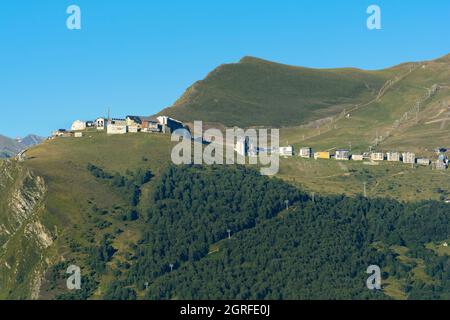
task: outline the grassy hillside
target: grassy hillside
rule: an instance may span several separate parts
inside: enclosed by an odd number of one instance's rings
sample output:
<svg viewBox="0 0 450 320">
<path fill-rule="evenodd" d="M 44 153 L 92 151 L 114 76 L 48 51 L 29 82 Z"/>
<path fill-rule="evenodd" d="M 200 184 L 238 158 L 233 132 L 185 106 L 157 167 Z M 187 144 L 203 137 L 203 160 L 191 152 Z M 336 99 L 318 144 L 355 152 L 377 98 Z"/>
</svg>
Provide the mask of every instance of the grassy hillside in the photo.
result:
<svg viewBox="0 0 450 320">
<path fill-rule="evenodd" d="M 15 298 L 36 297 L 48 299 L 155 298 L 154 291 L 148 292 L 144 290 L 146 280 L 155 277 L 155 291 L 166 280 L 169 261 L 180 261 L 180 271 L 190 267 L 190 263 L 184 264 L 184 257 L 204 257 L 197 262 L 200 269 L 211 259 L 216 262 L 223 258 L 223 250 L 230 250 L 231 256 L 236 257 L 242 252 L 256 252 L 258 248 L 251 245 L 252 234 L 267 233 L 269 229 L 278 234 L 287 234 L 294 230 L 284 230 L 289 225 L 294 226 L 303 221 L 297 213 L 291 212 L 293 221 L 278 226 L 279 217 L 284 217 L 285 200 L 290 199 L 291 204 L 311 195 L 309 191 L 322 184 L 318 192 L 359 194 L 362 180 L 368 179 L 368 197 L 388 196 L 415 201 L 435 197 L 427 187 L 414 188 L 414 177 L 412 171 L 392 165 L 387 173 L 381 166 L 346 165 L 347 169 L 335 162 L 282 159 L 280 176 L 291 184 L 259 176 L 251 170 L 222 167 L 214 169 L 194 167 L 174 171 L 174 177 L 169 169 L 172 144 L 168 135 L 136 134 L 108 137 L 105 133 L 89 132 L 82 138 L 63 138 L 47 141 L 27 152 L 25 162 L 10 161 L 9 180 L 0 180 L 4 192 L 0 193 L 2 210 L 7 210 L 10 199 L 2 196 L 20 188 L 24 197 L 39 186 L 40 193 L 29 207 L 29 217 L 14 238 L 4 232 L 1 241 L 12 244 L 0 253 L 0 275 L 10 283 L 0 291 L 1 297 Z M 82 267 L 83 290 L 69 293 L 65 285 L 65 270 L 70 263 Z M 406 298 L 404 273 L 390 278 L 388 297 Z M 224 248 L 227 227 L 243 242 L 243 247 Z M 422 178 L 437 181 L 428 188 L 436 188 L 443 177 L 424 168 L 419 170 Z M 159 242 L 162 247 L 173 244 L 168 250 L 158 251 L 163 257 L 149 261 L 155 242 L 166 237 L 167 241 Z M 336 297 L 344 298 L 353 292 L 360 297 L 367 297 L 361 288 L 349 287 L 347 292 L 335 291 Z M 283 290 L 283 297 L 323 297 L 315 283 L 318 294 L 313 295 L 313 291 L 304 291 L 301 296 Z M 419 278 L 424 276 L 425 257 L 414 262 L 405 264 L 415 266 Z M 150 171 L 154 177 L 142 183 L 131 184 L 142 171 Z M 440 242 L 442 237 L 423 242 L 429 247 L 441 251 Z M 139 191 L 139 199 L 135 205 L 130 202 L 131 190 Z M 299 197 L 292 185 L 306 188 L 307 193 Z M 25 230 L 32 230 L 36 240 L 30 242 L 24 234 Z M 323 249 L 335 252 L 329 245 L 332 239 L 324 238 Z M 4 215 L 0 214 L 0 227 L 9 226 Z M 308 167 L 307 163 L 324 166 L 317 172 Z M 390 185 L 390 175 L 404 179 Z M 198 235 L 192 238 L 186 228 L 197 230 Z M 22 261 L 16 265 L 18 273 L 4 264 L 12 266 L 14 261 Z M 182 288 L 177 288 L 183 292 L 183 297 L 189 297 L 189 292 Z M 345 218 L 338 227 L 346 231 Z M 287 239 L 264 239 L 282 243 Z M 185 242 L 194 241 L 193 245 L 182 247 Z M 248 257 L 248 263 L 255 264 L 254 257 Z M 233 278 L 234 269 L 226 271 Z M 335 170 L 348 174 L 336 175 Z M 175 230 L 171 235 L 163 230 Z M 218 250 L 220 255 L 208 255 Z M 405 246 L 402 241 L 392 243 Z M 294 176 L 285 172 L 297 172 Z M 326 177 L 314 177 L 315 173 Z M 204 273 L 198 277 L 210 277 Z M 211 284 L 218 279 L 212 277 Z M 184 235 L 182 242 L 178 235 Z M 206 240 L 206 244 L 196 242 Z M 247 270 L 245 262 L 242 270 Z M 404 268 L 396 265 L 391 268 Z M 275 297 L 267 294 L 265 298 Z M 32 273 L 25 270 L 37 270 Z"/>
<path fill-rule="evenodd" d="M 281 144 L 293 144 L 297 152 L 301 146 L 308 146 L 317 151 L 324 150 L 348 149 L 355 153 L 360 153 L 371 150 L 387 151 L 411 151 L 416 153 L 417 157 L 426 157 L 436 159 L 435 149 L 439 147 L 450 147 L 450 66 L 448 56 L 437 60 L 415 64 L 406 64 L 385 71 L 391 72 L 391 83 L 379 98 L 362 105 L 347 109 L 345 113 L 306 125 L 281 128 Z M 311 191 L 336 193 L 343 192 L 350 194 L 362 192 L 362 184 L 365 180 L 368 184 L 368 195 L 373 196 L 390 196 L 403 200 L 426 199 L 437 199 L 450 194 L 449 172 L 434 172 L 429 168 L 413 168 L 403 165 L 383 163 L 376 167 L 353 162 L 341 163 L 334 161 L 306 161 L 298 158 L 284 161 L 281 172 L 282 177 L 308 187 Z"/>
<path fill-rule="evenodd" d="M 427 156 L 438 146 L 450 146 L 450 64 L 448 55 L 437 60 L 414 63 L 406 63 L 387 69 L 376 71 L 367 71 L 355 69 L 312 69 L 288 66 L 248 57 L 235 64 L 222 65 L 212 72 L 203 80 L 196 83 L 171 107 L 160 112 L 187 122 L 199 120 L 222 127 L 227 126 L 254 127 L 260 126 L 282 128 L 282 143 L 288 142 L 298 147 L 302 145 L 326 149 L 351 147 L 355 152 L 368 151 L 370 147 L 385 150 L 411 150 Z"/>
<path fill-rule="evenodd" d="M 374 99 L 388 78 L 388 73 L 371 72 L 355 69 L 331 69 L 323 70 L 295 67 L 274 63 L 250 57 L 246 57 L 236 64 L 222 65 L 208 75 L 205 79 L 194 84 L 171 108 L 165 109 L 161 113 L 188 122 L 199 120 L 231 126 L 247 127 L 252 126 L 269 126 L 278 127 L 295 125 L 336 114 L 344 109 Z"/>
<path fill-rule="evenodd" d="M 292 144 L 297 152 L 301 146 L 308 146 L 317 151 L 322 150 L 350 149 L 354 154 L 372 150 L 389 151 L 413 151 L 420 157 L 437 158 L 434 150 L 438 147 L 450 147 L 450 61 L 448 55 L 437 60 L 415 63 L 407 63 L 379 71 L 364 71 L 353 69 L 317 70 L 287 66 L 252 58 L 245 58 L 239 63 L 219 67 L 204 80 L 197 83 L 172 107 L 161 112 L 186 121 L 201 120 L 227 126 L 268 126 L 281 127 L 281 145 Z M 354 163 L 307 161 L 296 158 L 281 161 L 280 177 L 315 192 L 332 194 L 341 193 L 352 195 L 362 193 L 363 183 L 367 182 L 368 196 L 387 196 L 404 200 L 427 199 L 440 199 L 450 194 L 449 172 L 434 172 L 429 168 L 413 168 L 402 165 L 393 165 L 384 163 L 377 167 Z"/>
<path fill-rule="evenodd" d="M 191 297 L 186 272 L 195 279 L 205 279 L 209 286 L 241 277 L 245 278 L 237 289 L 221 288 L 223 296 L 263 298 L 331 298 L 313 291 L 326 290 L 339 298 L 368 297 L 360 287 L 361 265 L 383 255 L 387 267 L 385 295 L 396 299 L 446 297 L 447 282 L 441 280 L 449 273 L 441 267 L 448 264 L 448 253 L 442 245 L 448 236 L 448 219 L 440 214 L 448 209 L 441 201 L 450 195 L 449 171 L 434 171 L 426 167 L 414 168 L 399 163 L 372 165 L 350 162 L 304 160 L 299 158 L 281 159 L 280 171 L 276 179 L 260 177 L 251 170 L 233 167 L 169 169 L 172 145 L 169 134 L 132 134 L 113 136 L 88 130 L 82 138 L 61 138 L 45 142 L 27 151 L 24 162 L 0 161 L 0 283 L 0 298 L 100 299 L 105 298 L 174 298 Z M 188 91 L 174 107 L 162 112 L 186 121 L 201 120 L 228 126 L 282 126 L 280 145 L 309 146 L 317 150 L 330 150 L 351 147 L 352 151 L 382 150 L 414 151 L 420 156 L 434 157 L 433 148 L 450 145 L 449 60 L 445 57 L 435 61 L 416 64 L 404 64 L 387 70 L 370 72 L 352 69 L 316 70 L 285 66 L 247 57 L 237 64 L 222 66 Z M 339 252 L 333 259 L 349 261 L 351 268 L 342 270 L 342 277 L 352 276 L 352 285 L 343 292 L 339 283 L 325 289 L 322 278 L 303 273 L 301 277 L 311 285 L 302 292 L 274 285 L 291 279 L 294 284 L 299 278 L 277 278 L 276 274 L 256 274 L 258 262 L 266 264 L 270 270 L 288 270 L 293 263 L 290 256 L 310 255 L 312 263 L 297 264 L 307 269 L 331 268 L 330 264 L 300 246 L 290 247 L 292 238 L 306 244 L 316 234 L 321 234 L 320 250 L 327 256 Z M 70 263 L 81 266 L 83 278 L 83 290 L 69 293 L 65 286 L 65 270 Z M 366 221 L 353 212 L 374 210 L 369 218 L 378 226 L 376 230 L 367 229 Z M 228 245 L 226 240 L 226 229 L 230 227 L 240 243 Z M 269 293 L 260 280 L 266 275 L 277 290 Z M 321 226 L 340 231 L 342 238 L 335 240 Z M 270 249 L 271 242 L 288 250 L 281 255 Z M 297 203 L 289 212 L 284 211 L 286 198 Z M 356 260 L 344 253 L 352 252 L 367 260 Z M 168 271 L 169 261 L 174 261 L 174 278 Z M 359 198 L 365 182 L 368 199 Z M 258 234 L 275 234 L 281 237 L 262 237 L 255 240 Z M 294 236 L 300 229 L 306 232 L 303 238 Z M 205 271 L 209 265 L 220 278 Z M 207 298 L 207 291 L 199 291 L 197 297 Z M 230 261 L 240 265 L 239 269 L 228 267 Z M 318 202 L 317 207 L 311 200 L 312 191 Z M 362 241 L 358 247 L 352 242 L 356 237 Z M 241 252 L 253 252 L 254 256 L 244 257 Z M 391 212 L 389 225 L 382 225 Z M 400 230 L 389 235 L 382 230 Z M 214 289 L 210 295 L 215 297 L 221 293 Z M 271 260 L 287 263 L 278 266 Z"/>
<path fill-rule="evenodd" d="M 55 281 L 57 272 L 64 273 L 69 263 L 80 266 L 84 275 L 91 274 L 93 268 L 91 264 L 92 252 L 100 247 L 105 236 L 113 234 L 115 238 L 113 245 L 118 251 L 114 255 L 114 261 L 125 261 L 131 244 L 139 237 L 139 221 L 128 218 L 132 210 L 128 195 L 108 181 L 95 178 L 87 168 L 88 164 L 93 164 L 108 172 L 127 176 L 138 169 L 150 170 L 156 180 L 162 170 L 167 166 L 171 148 L 170 137 L 166 135 L 129 135 L 108 137 L 102 133 L 92 132 L 81 139 L 70 138 L 47 141 L 27 152 L 27 160 L 24 165 L 45 180 L 48 190 L 46 200 L 46 213 L 42 220 L 56 232 L 52 256 L 57 262 L 52 269 L 47 270 L 40 295 L 41 298 L 54 298 L 67 293 L 64 281 Z M 89 276 L 84 280 L 99 284 L 92 297 L 102 297 L 104 285 L 112 275 L 107 273 L 93 277 Z M 152 191 L 152 181 L 141 187 L 141 199 L 146 199 Z"/>
<path fill-rule="evenodd" d="M 428 167 L 413 167 L 400 163 L 390 163 L 384 162 L 377 165 L 371 165 L 353 161 L 318 160 L 295 158 L 289 159 L 281 159 L 279 177 L 310 192 L 318 194 L 331 194 L 362 195 L 364 191 L 364 183 L 366 183 L 366 191 L 368 198 L 383 197 L 407 201 L 414 201 L 431 199 L 440 201 L 450 196 L 450 184 L 448 183 L 450 176 L 449 170 L 443 171 L 436 171 Z"/>
<path fill-rule="evenodd" d="M 309 126 L 299 126 L 282 129 L 282 140 L 298 145 L 308 145 L 312 147 L 325 149 L 336 148 L 349 148 L 349 144 L 354 151 L 368 151 L 369 147 L 381 150 L 409 150 L 422 153 L 423 156 L 429 155 L 437 146 L 450 146 L 450 124 L 449 120 L 450 108 L 450 64 L 444 59 L 412 65 L 404 65 L 388 70 L 395 73 L 391 78 L 391 85 L 387 87 L 379 98 L 361 106 L 347 109 L 346 113 Z"/>
</svg>

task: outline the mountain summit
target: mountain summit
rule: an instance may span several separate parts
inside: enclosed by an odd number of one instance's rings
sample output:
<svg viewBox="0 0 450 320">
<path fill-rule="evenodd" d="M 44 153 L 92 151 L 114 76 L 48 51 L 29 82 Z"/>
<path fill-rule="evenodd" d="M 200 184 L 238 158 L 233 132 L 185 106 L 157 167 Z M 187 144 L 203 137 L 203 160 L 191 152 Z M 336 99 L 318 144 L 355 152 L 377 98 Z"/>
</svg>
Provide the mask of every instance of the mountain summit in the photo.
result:
<svg viewBox="0 0 450 320">
<path fill-rule="evenodd" d="M 228 126 L 237 126 L 244 127 L 257 126 L 280 127 L 301 125 L 316 120 L 336 115 L 345 110 L 351 109 L 358 105 L 367 103 L 377 98 L 383 90 L 387 84 L 404 75 L 421 64 L 444 64 L 448 67 L 450 54 L 434 61 L 415 63 L 407 63 L 383 70 L 367 71 L 355 68 L 323 69 L 316 69 L 286 65 L 248 56 L 242 58 L 238 63 L 226 64 L 220 66 L 207 75 L 205 79 L 197 82 L 185 91 L 182 97 L 175 102 L 173 106 L 164 110 L 159 114 L 165 114 L 186 122 L 197 120 L 213 123 L 218 123 Z M 424 73 L 424 82 L 430 77 Z"/>
</svg>

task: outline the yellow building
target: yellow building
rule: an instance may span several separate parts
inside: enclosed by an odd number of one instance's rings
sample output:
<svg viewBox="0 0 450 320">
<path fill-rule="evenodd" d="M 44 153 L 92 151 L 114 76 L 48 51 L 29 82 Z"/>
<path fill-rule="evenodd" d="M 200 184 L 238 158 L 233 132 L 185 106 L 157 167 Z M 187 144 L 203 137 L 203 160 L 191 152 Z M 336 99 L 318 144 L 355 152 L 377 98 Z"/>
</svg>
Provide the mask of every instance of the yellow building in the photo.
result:
<svg viewBox="0 0 450 320">
<path fill-rule="evenodd" d="M 315 153 L 314 154 L 314 159 L 330 159 L 331 155 L 330 156 L 330 152 L 317 152 Z"/>
</svg>

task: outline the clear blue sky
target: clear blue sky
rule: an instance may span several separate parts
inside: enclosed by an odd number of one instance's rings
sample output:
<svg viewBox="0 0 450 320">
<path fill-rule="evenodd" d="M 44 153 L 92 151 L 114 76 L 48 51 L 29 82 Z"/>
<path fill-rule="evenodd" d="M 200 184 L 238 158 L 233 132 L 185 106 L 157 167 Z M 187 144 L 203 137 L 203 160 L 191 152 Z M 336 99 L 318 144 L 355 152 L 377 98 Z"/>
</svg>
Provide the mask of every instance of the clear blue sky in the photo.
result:
<svg viewBox="0 0 450 320">
<path fill-rule="evenodd" d="M 450 53 L 450 0 L 411 1 L 377 0 L 304 0 L 199 0 L 193 1 L 157 0 L 1 0 L 0 5 L 0 134 L 16 137 L 31 133 L 47 135 L 55 128 L 68 127 L 74 119 L 88 120 L 105 114 L 107 106 L 111 106 L 113 115 L 117 117 L 132 114 L 150 115 L 171 104 L 195 81 L 203 78 L 207 73 L 220 64 L 238 61 L 243 56 L 249 55 L 288 64 L 315 67 L 335 67 L 352 66 L 369 69 L 382 68 L 403 62 L 432 59 Z M 66 27 L 66 8 L 73 3 L 81 7 L 82 13 L 82 31 L 69 31 Z M 366 27 L 366 8 L 372 4 L 380 5 L 382 12 L 382 30 L 369 31 Z"/>
</svg>

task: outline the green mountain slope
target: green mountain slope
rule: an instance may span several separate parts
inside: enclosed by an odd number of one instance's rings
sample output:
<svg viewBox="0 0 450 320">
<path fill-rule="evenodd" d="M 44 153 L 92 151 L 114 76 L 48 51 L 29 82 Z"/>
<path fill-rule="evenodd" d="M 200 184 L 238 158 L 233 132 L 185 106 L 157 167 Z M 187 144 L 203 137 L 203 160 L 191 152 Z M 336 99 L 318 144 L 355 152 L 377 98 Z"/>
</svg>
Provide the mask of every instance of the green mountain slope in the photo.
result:
<svg viewBox="0 0 450 320">
<path fill-rule="evenodd" d="M 149 299 L 226 297 L 231 298 L 349 298 L 405 298 L 409 296 L 424 298 L 433 294 L 442 299 L 447 284 L 436 280 L 444 277 L 439 266 L 446 263 L 448 256 L 441 244 L 448 236 L 448 219 L 445 204 L 430 201 L 405 205 L 396 201 L 357 199 L 342 197 L 316 197 L 314 205 L 309 195 L 280 180 L 263 177 L 251 169 L 231 166 L 207 167 L 171 167 L 170 162 L 171 143 L 169 135 L 133 134 L 109 137 L 105 133 L 87 132 L 83 138 L 64 138 L 48 141 L 28 151 L 24 162 L 8 161 L 0 162 L 3 174 L 0 180 L 0 231 L 3 248 L 0 252 L 0 278 L 9 285 L 0 287 L 0 298 L 79 299 Z M 375 261 L 386 267 L 386 292 L 373 296 L 364 289 L 364 266 Z M 79 266 L 82 272 L 82 290 L 73 292 L 66 288 L 66 269 L 71 264 Z M 350 262 L 338 273 L 339 279 L 332 283 L 321 281 L 330 273 L 331 263 L 338 260 Z M 190 282 L 202 279 L 207 290 L 190 291 Z M 294 274 L 283 276 L 274 270 L 290 270 L 293 264 L 297 266 Z M 237 243 L 226 244 L 228 228 Z M 291 259 L 306 256 L 312 258 L 297 264 Z M 385 235 L 383 224 L 376 219 L 378 213 L 390 231 Z M 304 286 L 304 281 L 310 284 L 301 292 L 293 288 Z M 233 284 L 223 288 L 215 285 L 221 282 Z M 300 246 L 313 241 L 315 248 Z M 265 278 L 273 289 L 262 286 Z M 290 210 L 284 210 L 288 198 Z M 354 212 L 368 215 L 364 219 Z M 311 236 L 321 235 L 315 242 Z M 170 264 L 174 265 L 174 272 L 170 273 Z M 341 237 L 335 238 L 337 228 Z M 311 269 L 317 270 L 314 276 L 310 273 Z M 239 284 L 230 279 L 240 279 Z"/>
<path fill-rule="evenodd" d="M 196 229 L 183 222 L 183 214 L 189 215 L 198 198 L 193 190 L 191 199 L 182 198 L 183 208 L 179 208 L 180 199 L 177 195 L 181 186 L 185 184 L 183 177 L 200 174 L 190 168 L 178 168 L 168 173 L 167 180 L 160 182 L 163 187 L 169 180 L 173 182 L 173 187 L 158 195 L 157 207 L 164 205 L 164 212 L 148 212 L 149 232 L 156 232 L 155 225 L 166 231 L 144 239 L 149 254 L 138 254 L 137 268 L 128 273 L 128 279 L 140 279 L 144 269 L 148 278 L 154 268 L 151 264 L 151 249 L 158 251 L 161 240 L 181 234 L 185 237 L 195 239 L 194 243 L 210 245 L 210 253 L 183 260 L 170 249 L 166 251 L 175 267 L 174 271 L 167 270 L 152 283 L 146 292 L 147 298 L 158 299 L 376 299 L 394 298 L 445 299 L 449 297 L 450 282 L 446 276 L 450 270 L 446 266 L 438 267 L 442 263 L 448 263 L 450 256 L 441 256 L 431 249 L 426 248 L 429 243 L 440 244 L 447 239 L 450 225 L 447 205 L 435 202 L 404 204 L 391 200 L 338 197 L 319 197 L 311 198 L 299 191 L 294 202 L 290 196 L 278 196 L 289 187 L 279 183 L 277 194 L 269 194 L 275 199 L 291 198 L 290 207 L 277 213 L 274 217 L 259 218 L 250 228 L 234 228 L 231 239 L 222 231 L 221 240 L 201 236 L 205 228 Z M 383 272 L 383 291 L 378 293 L 367 290 L 365 284 L 367 267 L 373 264 L 379 265 Z M 236 174 L 229 169 L 221 167 L 212 172 L 202 169 L 205 195 L 209 197 L 216 191 L 208 186 L 221 183 L 207 178 Z M 199 208 L 196 213 L 200 212 L 203 220 L 211 216 L 228 219 L 252 216 L 251 212 L 244 211 L 234 212 Z M 234 192 L 225 186 L 220 189 L 229 197 L 233 197 Z M 257 186 L 262 182 L 256 177 L 250 180 Z M 222 197 L 211 197 L 213 203 L 221 201 Z M 392 289 L 400 285 L 401 296 Z M 179 218 L 174 221 L 167 218 L 175 215 Z M 227 201 L 228 207 L 233 207 L 233 201 Z M 189 217 L 195 222 L 197 217 Z M 244 172 L 245 177 L 252 173 Z"/>
<path fill-rule="evenodd" d="M 259 176 L 258 172 L 238 167 L 216 167 L 183 166 L 169 168 L 157 183 L 152 203 L 143 218 L 141 239 L 131 249 L 129 266 L 114 263 L 112 269 L 119 271 L 103 297 L 109 299 L 135 299 L 141 297 L 153 299 L 384 299 L 388 298 L 445 299 L 449 297 L 450 283 L 447 279 L 449 257 L 445 254 L 441 256 L 429 246 L 439 247 L 447 240 L 450 224 L 447 204 L 430 201 L 408 204 L 390 200 L 340 197 L 315 197 L 314 201 L 307 195 L 278 180 Z M 366 288 L 366 268 L 374 263 L 383 269 L 384 291 L 372 292 Z M 285 199 L 289 200 L 290 208 L 286 210 Z M 232 233 L 229 239 L 227 228 Z"/>
<path fill-rule="evenodd" d="M 348 109 L 345 113 L 306 125 L 281 129 L 281 143 L 293 144 L 296 150 L 303 146 L 308 146 L 316 150 L 329 150 L 333 152 L 337 149 L 349 149 L 356 154 L 373 150 L 382 151 L 415 152 L 416 156 L 433 160 L 438 159 L 435 150 L 439 147 L 450 147 L 450 63 L 447 56 L 437 60 L 413 64 L 401 65 L 392 69 L 391 82 L 377 99 L 363 105 Z M 335 161 L 307 161 L 297 158 L 282 161 L 280 174 L 289 181 L 295 181 L 312 192 L 357 194 L 362 192 L 363 183 L 367 183 L 367 195 L 372 196 L 385 196 L 412 201 L 419 199 L 444 199 L 450 195 L 449 170 L 441 172 L 433 171 L 431 167 L 420 168 L 385 162 L 375 167 L 352 161 L 348 163 L 339 163 Z"/>
<path fill-rule="evenodd" d="M 450 64 L 447 57 L 436 60 L 417 64 L 402 65 L 390 70 L 394 72 L 388 85 L 381 92 L 377 99 L 363 105 L 347 109 L 345 113 L 313 126 L 293 127 L 284 129 L 282 133 L 283 137 L 293 143 L 309 144 L 314 147 L 330 149 L 334 147 L 339 148 L 348 147 L 349 142 L 356 151 L 367 151 L 369 146 L 386 150 L 403 150 L 407 149 L 417 152 L 431 151 L 437 147 L 450 145 L 450 124 L 449 120 L 450 110 Z"/>
<path fill-rule="evenodd" d="M 435 149 L 439 147 L 450 147 L 450 55 L 435 60 L 403 64 L 379 71 L 365 71 L 353 69 L 318 70 L 294 67 L 273 63 L 253 58 L 244 58 L 240 63 L 221 66 L 201 81 L 192 86 L 173 106 L 160 112 L 186 121 L 203 120 L 219 127 L 235 125 L 245 127 L 259 125 L 281 127 L 280 145 L 293 145 L 296 152 L 303 146 L 313 147 L 314 151 L 344 149 L 350 149 L 354 154 L 375 150 L 384 151 L 415 152 L 418 157 L 436 159 Z M 342 193 L 353 195 L 362 194 L 363 184 L 367 183 L 367 194 L 373 197 L 386 196 L 404 200 L 430 199 L 441 200 L 450 195 L 449 172 L 439 172 L 426 168 L 413 168 L 402 165 L 384 163 L 377 168 L 354 162 L 347 163 L 308 161 L 295 157 L 291 159 L 282 159 L 279 176 L 288 181 L 299 185 L 311 192 Z"/>
<path fill-rule="evenodd" d="M 163 110 L 160 114 L 166 114 L 187 122 L 198 120 L 232 126 L 248 127 L 253 126 L 271 126 L 276 127 L 297 125 L 338 113 L 344 109 L 356 104 L 362 103 L 374 98 L 388 78 L 388 74 L 380 72 L 371 72 L 355 69 L 328 69 L 320 70 L 288 66 L 270 62 L 251 57 L 247 57 L 235 64 L 222 65 L 212 72 L 203 80 L 198 82 L 188 89 L 184 95 L 170 108 Z"/>
<path fill-rule="evenodd" d="M 281 159 L 279 176 L 284 181 L 262 177 L 250 168 L 230 166 L 208 168 L 198 166 L 172 167 L 170 157 L 173 144 L 166 134 L 129 134 L 115 137 L 88 130 L 82 138 L 64 138 L 47 141 L 27 151 L 24 162 L 0 159 L 0 298 L 83 299 L 102 299 L 253 298 L 257 299 L 302 298 L 449 299 L 449 252 L 442 244 L 449 241 L 448 205 L 441 201 L 450 195 L 449 171 L 434 171 L 427 167 L 413 168 L 396 163 L 371 166 L 356 162 L 318 161 L 295 158 Z M 297 147 L 305 145 L 325 150 L 351 146 L 355 152 L 362 152 L 371 147 L 383 150 L 409 150 L 432 157 L 434 147 L 450 145 L 448 106 L 450 70 L 448 57 L 418 64 L 405 64 L 381 71 L 369 72 L 351 69 L 339 70 L 315 70 L 285 66 L 248 58 L 235 65 L 222 66 L 182 98 L 175 107 L 164 111 L 181 120 L 203 120 L 219 124 L 247 126 L 287 126 L 282 129 L 282 140 Z M 364 288 L 365 266 L 377 262 L 383 269 L 384 290 L 375 295 Z M 71 264 L 79 266 L 82 272 L 82 291 L 67 291 L 65 270 Z M 344 263 L 334 279 L 327 282 L 335 264 Z M 359 197 L 366 182 L 368 198 Z M 221 108 L 212 108 L 205 101 L 215 101 Z M 283 99 L 285 108 L 273 106 Z M 417 100 L 421 102 L 420 109 L 412 109 Z M 232 240 L 227 240 L 227 229 L 232 232 Z M 289 210 L 285 210 L 285 200 L 289 200 Z"/>
<path fill-rule="evenodd" d="M 140 198 L 144 199 L 149 196 L 152 186 L 150 182 L 144 185 L 136 180 L 142 172 L 150 171 L 155 177 L 167 165 L 170 158 L 171 143 L 169 136 L 160 136 L 130 135 L 118 137 L 110 137 L 95 132 L 82 139 L 59 139 L 45 142 L 27 152 L 26 161 L 19 163 L 14 160 L 0 160 L 0 235 L 1 245 L 9 244 L 0 251 L 0 273 L 2 284 L 0 288 L 0 298 L 54 298 L 67 292 L 64 281 L 54 283 L 53 270 L 59 270 L 68 263 L 78 265 L 86 271 L 90 270 L 93 253 L 101 246 L 104 235 L 118 233 L 115 256 L 118 260 L 128 250 L 127 243 L 139 236 L 135 205 L 130 202 L 136 191 L 130 181 L 136 181 Z M 88 164 L 96 165 L 112 175 L 112 179 L 97 179 L 88 169 Z M 51 246 L 38 250 L 40 241 L 29 241 L 34 229 L 41 239 L 50 239 Z M 90 284 L 103 282 L 102 277 L 84 279 Z M 41 194 L 34 191 L 37 182 L 43 183 Z M 42 267 L 41 260 L 49 262 L 53 267 Z M 36 220 L 43 226 L 34 228 L 32 223 Z M 19 267 L 27 270 L 24 275 L 17 271 Z M 123 182 L 124 186 L 119 188 L 115 186 Z M 88 290 L 84 294 L 92 295 L 92 291 Z"/>
<path fill-rule="evenodd" d="M 288 66 L 248 57 L 235 64 L 222 65 L 212 72 L 203 80 L 196 83 L 171 107 L 160 112 L 187 122 L 199 120 L 219 126 L 233 126 L 248 127 L 261 126 L 282 128 L 282 141 L 288 141 L 296 146 L 307 145 L 317 148 L 347 148 L 350 143 L 356 152 L 368 151 L 370 147 L 386 149 L 409 149 L 427 156 L 438 146 L 450 146 L 450 62 L 449 55 L 435 60 L 413 63 L 406 63 L 379 71 L 367 71 L 355 69 L 312 69 Z"/>
</svg>

